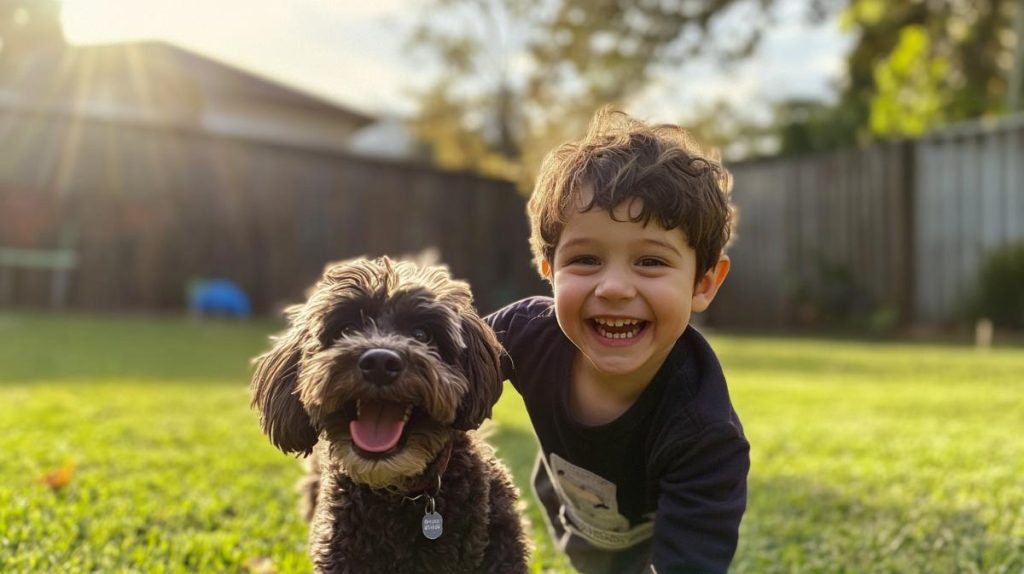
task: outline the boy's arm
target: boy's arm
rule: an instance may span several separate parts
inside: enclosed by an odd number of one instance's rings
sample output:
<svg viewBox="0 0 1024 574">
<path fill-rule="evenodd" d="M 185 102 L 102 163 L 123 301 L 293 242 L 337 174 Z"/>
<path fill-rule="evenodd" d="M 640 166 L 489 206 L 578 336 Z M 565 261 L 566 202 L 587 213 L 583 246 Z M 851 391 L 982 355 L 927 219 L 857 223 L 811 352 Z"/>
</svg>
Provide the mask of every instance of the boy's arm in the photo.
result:
<svg viewBox="0 0 1024 574">
<path fill-rule="evenodd" d="M 484 322 L 493 329 L 497 338 L 503 349 L 501 356 L 501 372 L 502 380 L 509 380 L 513 379 L 513 363 L 509 354 L 510 342 L 510 334 L 513 321 L 516 315 L 514 305 L 509 305 L 488 315 L 483 318 Z"/>
<path fill-rule="evenodd" d="M 690 441 L 681 442 L 661 459 L 671 461 L 659 480 L 660 492 L 655 521 L 652 562 L 658 574 L 726 573 L 737 546 L 739 525 L 746 507 L 747 479 L 749 468 L 749 444 L 739 429 L 728 422 L 708 427 Z"/>
</svg>

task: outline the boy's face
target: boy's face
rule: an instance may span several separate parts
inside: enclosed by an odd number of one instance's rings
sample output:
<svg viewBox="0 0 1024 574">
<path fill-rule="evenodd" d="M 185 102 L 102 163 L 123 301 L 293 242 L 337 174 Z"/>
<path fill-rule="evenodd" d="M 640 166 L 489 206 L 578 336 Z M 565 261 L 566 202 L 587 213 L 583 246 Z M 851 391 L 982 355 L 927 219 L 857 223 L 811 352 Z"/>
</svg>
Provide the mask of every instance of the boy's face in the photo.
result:
<svg viewBox="0 0 1024 574">
<path fill-rule="evenodd" d="M 573 213 L 565 224 L 548 271 L 552 280 L 557 320 L 562 330 L 604 378 L 627 377 L 635 382 L 651 380 L 687 326 L 692 311 L 702 311 L 707 307 L 728 270 L 728 259 L 724 258 L 695 285 L 696 255 L 680 229 L 665 229 L 652 219 L 646 226 L 628 219 L 640 212 L 640 201 L 622 203 L 614 210 L 615 219 L 606 211 L 596 208 L 583 213 Z"/>
</svg>

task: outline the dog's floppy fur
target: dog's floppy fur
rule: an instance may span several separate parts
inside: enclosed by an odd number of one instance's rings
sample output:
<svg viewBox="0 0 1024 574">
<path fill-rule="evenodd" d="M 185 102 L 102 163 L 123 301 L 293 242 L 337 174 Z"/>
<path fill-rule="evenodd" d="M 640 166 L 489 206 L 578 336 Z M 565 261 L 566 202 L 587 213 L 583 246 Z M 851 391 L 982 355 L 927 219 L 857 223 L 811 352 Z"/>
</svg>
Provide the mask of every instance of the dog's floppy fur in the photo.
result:
<svg viewBox="0 0 1024 574">
<path fill-rule="evenodd" d="M 310 521 L 310 554 L 317 572 L 392 572 L 525 572 L 529 546 L 516 508 L 517 492 L 507 472 L 487 445 L 467 431 L 478 428 L 501 394 L 499 346 L 492 331 L 476 314 L 468 285 L 450 278 L 445 268 L 383 258 L 329 264 L 304 304 L 287 309 L 290 328 L 276 339 L 273 349 L 258 358 L 251 388 L 253 406 L 259 410 L 261 426 L 273 444 L 288 454 L 312 455 L 303 488 Z M 443 535 L 434 541 L 424 537 L 421 522 L 430 503 L 443 518 Z"/>
</svg>

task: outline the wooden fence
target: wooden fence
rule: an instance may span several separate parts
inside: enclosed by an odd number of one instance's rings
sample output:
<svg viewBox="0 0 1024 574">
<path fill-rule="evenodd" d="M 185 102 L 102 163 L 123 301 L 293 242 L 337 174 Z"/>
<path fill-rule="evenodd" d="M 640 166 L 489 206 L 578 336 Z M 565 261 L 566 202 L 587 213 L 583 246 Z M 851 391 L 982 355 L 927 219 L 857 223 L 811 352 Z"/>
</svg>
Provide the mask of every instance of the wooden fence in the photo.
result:
<svg viewBox="0 0 1024 574">
<path fill-rule="evenodd" d="M 916 319 L 922 322 L 944 322 L 954 318 L 972 296 L 979 270 L 987 254 L 1004 245 L 1024 241 L 1024 115 L 998 124 L 975 122 L 934 133 L 915 144 L 916 180 L 915 242 L 918 246 L 914 263 L 916 282 L 914 309 Z"/>
<path fill-rule="evenodd" d="M 241 283 L 262 311 L 299 298 L 325 262 L 361 254 L 405 254 L 435 246 L 456 275 L 470 280 L 484 311 L 522 295 L 548 291 L 530 268 L 523 198 L 507 183 L 417 166 L 212 135 L 206 132 L 0 109 L 0 247 L 52 249 L 58 255 L 74 251 L 75 270 L 56 290 L 43 269 L 27 269 L 0 283 L 0 301 L 43 304 L 62 292 L 74 306 L 90 308 L 181 308 L 186 283 L 193 277 L 224 277 Z M 732 165 L 740 221 L 732 248 L 733 270 L 707 319 L 719 325 L 777 327 L 818 324 L 831 320 L 943 323 L 955 320 L 976 286 L 975 278 L 984 256 L 999 246 L 1024 239 L 1024 116 L 993 124 L 973 123 L 952 127 L 921 139 L 808 157 L 765 160 Z"/>
<path fill-rule="evenodd" d="M 742 163 L 730 166 L 735 178 L 734 199 L 740 211 L 739 234 L 732 248 L 733 270 L 712 310 L 710 319 L 722 325 L 775 327 L 819 324 L 831 320 L 884 324 L 903 323 L 950 323 L 961 317 L 968 299 L 976 288 L 977 271 L 990 251 L 1008 243 L 1024 241 L 1024 116 L 993 124 L 973 123 L 950 127 L 921 139 L 800 158 L 785 158 Z"/>
<path fill-rule="evenodd" d="M 273 310 L 284 302 L 298 300 L 326 262 L 359 255 L 410 254 L 434 247 L 455 276 L 471 280 L 480 308 L 486 311 L 514 298 L 544 290 L 529 262 L 524 200 L 509 183 L 458 173 L 444 173 L 425 167 L 213 135 L 204 131 L 0 109 L 0 248 L 74 250 L 78 260 L 68 287 L 68 304 L 84 308 L 181 309 L 189 279 L 219 277 L 236 281 L 249 293 L 257 310 Z M 51 292 L 45 270 L 17 270 L 13 281 L 8 278 L 8 304 L 45 304 Z"/>
</svg>

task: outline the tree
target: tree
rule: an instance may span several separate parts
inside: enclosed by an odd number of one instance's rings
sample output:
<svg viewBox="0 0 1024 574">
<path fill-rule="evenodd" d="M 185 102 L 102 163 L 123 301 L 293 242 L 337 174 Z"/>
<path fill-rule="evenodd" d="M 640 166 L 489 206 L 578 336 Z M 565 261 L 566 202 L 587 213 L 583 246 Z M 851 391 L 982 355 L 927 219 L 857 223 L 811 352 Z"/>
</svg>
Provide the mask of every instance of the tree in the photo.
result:
<svg viewBox="0 0 1024 574">
<path fill-rule="evenodd" d="M 772 20 L 775 0 L 635 0 L 434 0 L 426 5 L 411 45 L 434 56 L 442 70 L 433 86 L 419 94 L 421 106 L 416 132 L 433 146 L 436 160 L 448 167 L 475 169 L 512 178 L 523 177 L 522 165 L 537 166 L 540 156 L 554 144 L 582 131 L 594 110 L 604 104 L 620 104 L 640 90 L 658 70 L 680 67 L 698 55 L 717 58 L 725 64 L 749 55 Z M 745 17 L 746 24 L 718 33 L 727 14 Z M 816 14 L 828 14 L 828 0 L 815 0 Z"/>
<path fill-rule="evenodd" d="M 623 104 L 658 73 L 677 73 L 695 56 L 715 58 L 725 66 L 750 55 L 773 20 L 777 0 L 431 0 L 413 39 L 413 45 L 436 57 L 443 72 L 432 87 L 422 93 L 418 133 L 433 146 L 435 157 L 444 165 L 522 179 L 550 147 L 582 131 L 593 110 L 604 104 Z M 945 123 L 1005 113 L 1023 90 L 1024 47 L 1024 5 L 1020 0 L 813 0 L 805 15 L 811 22 L 834 18 L 857 40 L 846 58 L 846 75 L 837 88 L 837 102 L 775 101 L 772 121 L 758 125 L 719 104 L 710 105 L 695 123 L 723 148 L 734 147 L 739 138 L 775 138 L 777 146 L 745 146 L 756 156 L 772 148 L 786 154 L 842 148 L 884 138 L 915 136 Z M 713 126 L 725 117 L 733 126 Z"/>
<path fill-rule="evenodd" d="M 857 35 L 856 43 L 846 58 L 846 75 L 837 104 L 819 109 L 804 119 L 777 117 L 783 137 L 783 153 L 812 151 L 851 145 L 881 138 L 913 137 L 946 123 L 1008 113 L 1013 89 L 1020 90 L 1021 49 L 1013 25 L 1020 26 L 1024 4 L 1018 0 L 851 0 L 838 14 L 845 29 Z"/>
<path fill-rule="evenodd" d="M 776 103 L 773 107 L 773 117 L 770 129 L 777 139 L 776 153 L 787 154 L 828 151 L 851 146 L 855 143 L 864 121 L 857 108 L 841 104 L 830 104 L 816 100 L 794 99 Z"/>
<path fill-rule="evenodd" d="M 862 36 L 850 59 L 851 70 L 862 83 L 856 87 L 868 99 L 870 126 L 874 134 L 885 136 L 917 135 L 934 126 L 948 122 L 1004 113 L 1010 72 L 1014 63 L 1014 11 L 1022 8 L 1017 0 L 964 0 L 884 2 L 880 0 L 855 0 L 844 16 L 850 24 L 862 30 Z"/>
</svg>

